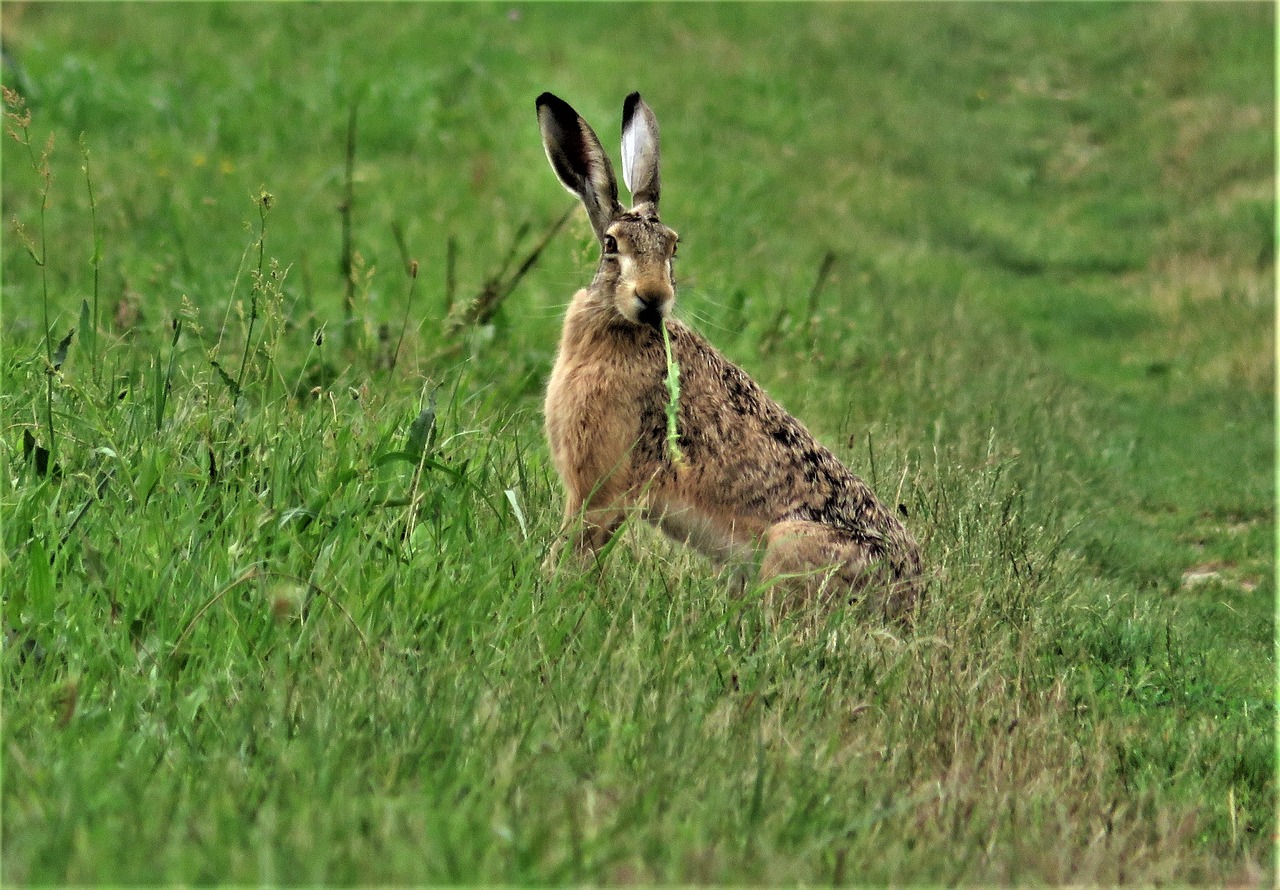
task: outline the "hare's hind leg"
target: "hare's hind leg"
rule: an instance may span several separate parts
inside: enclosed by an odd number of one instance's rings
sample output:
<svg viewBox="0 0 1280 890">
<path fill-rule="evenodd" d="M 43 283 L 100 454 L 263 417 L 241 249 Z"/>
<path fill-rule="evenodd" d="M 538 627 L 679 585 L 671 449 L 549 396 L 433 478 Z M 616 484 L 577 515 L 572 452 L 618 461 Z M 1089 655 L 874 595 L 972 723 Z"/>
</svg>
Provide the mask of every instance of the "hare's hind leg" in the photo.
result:
<svg viewBox="0 0 1280 890">
<path fill-rule="evenodd" d="M 763 582 L 777 580 L 785 590 L 783 612 L 794 608 L 825 607 L 843 600 L 850 603 L 861 602 L 875 612 L 895 617 L 905 605 L 894 592 L 897 586 L 891 578 L 882 556 L 840 529 L 814 522 L 796 520 L 780 522 L 770 527 L 766 537 L 766 549 L 760 575 Z"/>
</svg>

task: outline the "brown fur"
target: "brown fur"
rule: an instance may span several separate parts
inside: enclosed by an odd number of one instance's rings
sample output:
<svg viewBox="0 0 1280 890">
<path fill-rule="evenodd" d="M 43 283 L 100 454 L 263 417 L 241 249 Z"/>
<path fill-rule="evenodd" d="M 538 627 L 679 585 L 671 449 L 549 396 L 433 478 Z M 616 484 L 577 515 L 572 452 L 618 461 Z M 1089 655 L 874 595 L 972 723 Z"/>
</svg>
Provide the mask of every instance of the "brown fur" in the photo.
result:
<svg viewBox="0 0 1280 890">
<path fill-rule="evenodd" d="M 569 307 L 545 402 L 546 428 L 554 463 L 566 487 L 565 522 L 577 550 L 595 553 L 632 511 L 719 561 L 748 558 L 763 546 L 762 578 L 799 577 L 791 587 L 802 601 L 867 598 L 877 609 L 895 617 L 909 612 L 919 593 L 919 548 L 895 515 L 797 420 L 697 333 L 667 315 L 676 293 L 670 263 L 678 237 L 658 220 L 656 120 L 636 95 L 625 107 L 647 117 L 653 145 L 627 172 L 633 193 L 643 188 L 650 201 L 625 212 L 607 190 L 613 174 L 592 130 L 563 103 L 544 93 L 538 107 L 549 158 L 569 189 L 586 181 L 563 174 L 557 160 L 582 158 L 595 175 L 583 198 L 605 251 L 590 287 L 578 291 Z M 659 323 L 665 325 L 680 372 L 681 390 L 677 422 L 682 459 L 674 460 L 666 441 L 666 357 Z"/>
</svg>

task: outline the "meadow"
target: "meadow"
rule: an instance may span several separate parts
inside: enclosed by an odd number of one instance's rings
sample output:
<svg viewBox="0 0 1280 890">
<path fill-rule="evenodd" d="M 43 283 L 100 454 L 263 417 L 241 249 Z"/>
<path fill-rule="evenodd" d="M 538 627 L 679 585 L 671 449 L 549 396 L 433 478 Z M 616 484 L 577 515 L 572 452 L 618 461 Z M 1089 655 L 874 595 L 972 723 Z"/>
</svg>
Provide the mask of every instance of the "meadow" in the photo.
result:
<svg viewBox="0 0 1280 890">
<path fill-rule="evenodd" d="M 1274 883 L 1276 866 L 1275 465 L 1275 12 L 1273 4 L 5 4 L 0 460 L 3 706 L 2 881 L 6 884 L 969 884 Z M 906 515 L 924 549 L 929 593 L 910 631 L 836 608 L 817 625 L 771 620 L 756 584 L 740 597 L 714 567 L 637 527 L 589 571 L 543 571 L 560 524 L 560 492 L 541 431 L 541 400 L 564 308 L 597 260 L 589 227 L 543 157 L 533 99 L 551 89 L 585 114 L 615 158 L 622 98 L 638 88 L 663 126 L 663 219 L 681 233 L 677 313 L 741 365 Z"/>
</svg>

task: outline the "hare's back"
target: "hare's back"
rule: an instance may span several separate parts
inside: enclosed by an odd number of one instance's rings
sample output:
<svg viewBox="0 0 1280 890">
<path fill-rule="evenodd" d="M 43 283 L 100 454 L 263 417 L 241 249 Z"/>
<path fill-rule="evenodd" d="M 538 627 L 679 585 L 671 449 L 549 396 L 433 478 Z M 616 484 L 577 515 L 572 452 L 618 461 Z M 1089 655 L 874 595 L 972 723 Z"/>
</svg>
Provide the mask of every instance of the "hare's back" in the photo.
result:
<svg viewBox="0 0 1280 890">
<path fill-rule="evenodd" d="M 701 499 L 722 501 L 771 522 L 798 512 L 830 511 L 860 481 L 796 419 L 744 372 L 688 327 L 672 325 L 673 345 L 681 370 L 681 396 L 679 416 L 680 445 L 692 471 L 687 475 L 700 489 Z"/>
</svg>

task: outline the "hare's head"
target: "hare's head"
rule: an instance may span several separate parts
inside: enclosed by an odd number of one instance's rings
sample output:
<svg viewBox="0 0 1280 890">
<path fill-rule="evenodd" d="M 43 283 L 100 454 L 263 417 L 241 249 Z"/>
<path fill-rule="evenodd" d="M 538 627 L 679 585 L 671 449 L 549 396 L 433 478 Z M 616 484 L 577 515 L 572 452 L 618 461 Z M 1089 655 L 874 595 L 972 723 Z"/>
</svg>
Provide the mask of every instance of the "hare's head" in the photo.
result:
<svg viewBox="0 0 1280 890">
<path fill-rule="evenodd" d="M 635 203 L 628 211 L 619 204 L 617 183 L 608 157 L 593 130 L 573 108 L 551 93 L 543 93 L 536 101 L 540 129 L 546 154 L 561 183 L 582 201 L 602 249 L 601 261 L 591 290 L 629 322 L 658 327 L 676 299 L 672 263 L 679 235 L 659 221 L 659 158 L 657 118 L 636 92 L 624 101 L 622 132 L 623 177 Z"/>
</svg>

